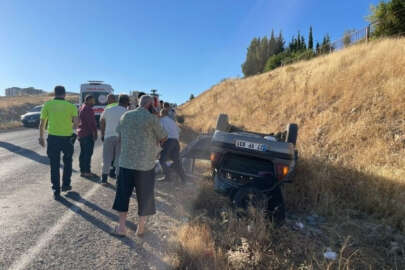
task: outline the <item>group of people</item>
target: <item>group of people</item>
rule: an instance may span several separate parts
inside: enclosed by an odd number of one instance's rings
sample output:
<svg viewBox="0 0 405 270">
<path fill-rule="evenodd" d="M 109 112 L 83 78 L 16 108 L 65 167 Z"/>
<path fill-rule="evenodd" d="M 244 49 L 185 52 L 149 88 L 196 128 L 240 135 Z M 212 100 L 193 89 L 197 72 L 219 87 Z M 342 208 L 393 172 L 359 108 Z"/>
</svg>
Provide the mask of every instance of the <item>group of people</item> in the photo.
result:
<svg viewBox="0 0 405 270">
<path fill-rule="evenodd" d="M 183 182 L 185 181 L 185 175 L 181 165 L 179 138 L 180 130 L 175 121 L 175 112 L 169 103 L 164 103 L 157 107 L 152 96 L 141 93 L 139 97 L 139 103 L 136 109 L 130 110 L 130 99 L 128 95 L 120 95 L 117 103 L 114 95 L 107 96 L 108 104 L 100 117 L 100 136 L 103 143 L 103 162 L 100 183 L 107 184 L 109 176 L 113 178 L 117 177 L 116 193 L 112 209 L 119 212 L 119 224 L 112 230 L 112 234 L 119 236 L 126 236 L 126 226 L 125 226 L 130 198 L 135 188 L 138 208 L 139 221 L 136 234 L 140 237 L 145 232 L 146 217 L 156 213 L 154 193 L 156 160 L 159 159 L 166 180 L 170 180 L 171 175 L 168 161 L 172 160 L 171 167 L 175 169 Z M 62 192 L 71 191 L 72 160 L 76 138 L 80 141 L 80 149 L 79 164 L 81 176 L 85 178 L 99 177 L 91 171 L 91 160 L 95 143 L 98 138 L 98 131 L 96 119 L 92 107 L 96 101 L 92 95 L 86 96 L 83 105 L 77 110 L 76 106 L 65 100 L 66 92 L 64 86 L 56 86 L 54 90 L 54 99 L 46 102 L 43 107 L 41 113 L 39 144 L 45 148 L 45 140 L 44 135 L 46 125 L 48 130 L 47 145 L 47 154 L 50 160 L 51 174 L 51 182 L 55 200 L 59 200 Z M 63 165 L 62 186 L 60 186 L 60 165 L 61 153 L 63 153 Z"/>
</svg>

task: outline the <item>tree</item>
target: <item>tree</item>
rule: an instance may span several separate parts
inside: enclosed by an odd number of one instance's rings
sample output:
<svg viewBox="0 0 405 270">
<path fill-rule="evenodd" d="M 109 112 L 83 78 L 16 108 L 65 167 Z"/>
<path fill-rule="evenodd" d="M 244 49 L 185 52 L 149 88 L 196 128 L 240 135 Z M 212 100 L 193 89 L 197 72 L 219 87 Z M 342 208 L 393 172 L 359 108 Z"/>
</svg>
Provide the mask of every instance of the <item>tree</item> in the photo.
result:
<svg viewBox="0 0 405 270">
<path fill-rule="evenodd" d="M 323 39 L 323 40 L 320 51 L 322 53 L 329 53 L 332 49 L 330 38 L 328 34 L 326 34 Z"/>
<path fill-rule="evenodd" d="M 285 42 L 281 31 L 280 31 L 279 35 L 276 40 L 276 45 L 275 54 L 276 54 L 280 53 L 284 51 Z"/>
<path fill-rule="evenodd" d="M 375 27 L 372 33 L 373 37 L 379 37 L 397 35 L 405 35 L 405 0 L 390 0 L 392 1 L 385 2 L 381 1 L 377 6 L 371 6 L 371 14 L 368 18 L 371 24 L 376 22 Z"/>
<path fill-rule="evenodd" d="M 307 48 L 304 36 L 301 35 L 300 32 L 299 31 L 296 38 L 293 36 L 291 41 L 288 46 L 288 49 L 292 52 L 297 52 L 308 49 Z"/>
<path fill-rule="evenodd" d="M 301 46 L 300 49 L 302 50 L 306 50 L 306 45 L 304 36 L 301 36 L 301 43 L 300 41 Z"/>
<path fill-rule="evenodd" d="M 258 64 L 257 58 L 260 45 L 260 38 L 254 38 L 251 42 L 250 46 L 247 50 L 246 60 L 245 61 L 242 65 L 242 72 L 243 72 L 245 76 L 249 76 L 257 74 L 261 72 L 261 70 Z"/>
<path fill-rule="evenodd" d="M 352 42 L 352 38 L 351 40 L 352 35 L 354 32 L 354 30 L 346 30 L 344 33 L 343 41 L 344 47 L 349 47 Z"/>
<path fill-rule="evenodd" d="M 301 36 L 299 30 L 298 33 L 296 46 L 296 50 L 300 50 L 302 47 L 301 40 Z"/>
<path fill-rule="evenodd" d="M 266 72 L 274 69 L 282 65 L 282 61 L 287 55 L 287 53 L 281 53 L 274 55 L 269 58 L 266 63 L 266 65 L 264 71 Z"/>
<path fill-rule="evenodd" d="M 277 43 L 274 33 L 274 29 L 273 31 L 272 29 L 271 34 L 269 41 L 268 48 L 269 49 L 268 56 L 273 55 L 275 53 L 276 47 L 276 41 Z"/>
<path fill-rule="evenodd" d="M 189 99 L 190 101 L 194 99 L 195 98 L 193 94 L 191 94 Z"/>
<path fill-rule="evenodd" d="M 308 41 L 308 49 L 313 50 L 313 33 L 312 26 L 310 26 Z"/>
<path fill-rule="evenodd" d="M 297 49 L 297 41 L 294 36 L 293 36 L 288 46 L 289 50 L 292 51 L 296 51 Z"/>
<path fill-rule="evenodd" d="M 272 48 L 270 48 L 270 42 L 266 36 L 260 40 L 260 43 L 257 56 L 257 63 L 258 73 L 264 72 L 263 71 L 263 70 L 267 60 L 270 56 L 272 52 Z"/>
<path fill-rule="evenodd" d="M 247 51 L 246 59 L 242 66 L 242 71 L 245 76 L 249 76 L 258 74 L 264 71 L 266 64 L 267 60 L 272 56 L 278 54 L 284 50 L 284 41 L 281 31 L 276 39 L 273 29 L 272 30 L 270 37 L 256 38 L 253 39 Z"/>
</svg>

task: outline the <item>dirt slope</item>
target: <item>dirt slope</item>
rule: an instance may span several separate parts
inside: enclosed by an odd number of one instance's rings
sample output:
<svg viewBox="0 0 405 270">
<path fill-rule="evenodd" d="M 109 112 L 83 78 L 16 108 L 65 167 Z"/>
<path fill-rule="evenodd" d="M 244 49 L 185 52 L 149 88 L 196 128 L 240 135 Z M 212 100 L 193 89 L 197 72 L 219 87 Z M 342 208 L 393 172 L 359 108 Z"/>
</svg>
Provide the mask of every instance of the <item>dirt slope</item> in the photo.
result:
<svg viewBox="0 0 405 270">
<path fill-rule="evenodd" d="M 6 129 L 14 127 L 17 127 L 21 125 L 20 120 L 20 115 L 24 114 L 35 106 L 40 105 L 53 97 L 46 95 L 42 95 L 40 96 L 29 96 L 7 97 L 0 97 L 0 129 Z M 78 96 L 67 96 L 67 100 L 74 103 L 78 102 Z"/>
<path fill-rule="evenodd" d="M 405 39 L 389 39 L 364 44 L 360 44 L 326 56 L 280 68 L 270 72 L 244 79 L 229 79 L 215 86 L 181 107 L 179 112 L 185 117 L 185 126 L 197 132 L 212 131 L 219 113 L 227 113 L 234 125 L 261 132 L 271 132 L 281 130 L 290 122 L 298 123 L 300 127 L 298 142 L 301 157 L 298 177 L 295 184 L 290 186 L 288 204 L 292 207 L 303 209 L 314 209 L 328 215 L 349 214 L 358 211 L 377 217 L 402 230 L 405 229 L 405 130 Z"/>
</svg>

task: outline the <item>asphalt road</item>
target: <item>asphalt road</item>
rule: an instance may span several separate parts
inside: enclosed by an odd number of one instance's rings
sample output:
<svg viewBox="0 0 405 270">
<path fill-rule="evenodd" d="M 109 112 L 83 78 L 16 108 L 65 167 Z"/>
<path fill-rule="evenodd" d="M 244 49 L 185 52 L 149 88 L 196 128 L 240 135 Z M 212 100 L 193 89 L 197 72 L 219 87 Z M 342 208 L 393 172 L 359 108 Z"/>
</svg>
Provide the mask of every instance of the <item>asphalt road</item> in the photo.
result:
<svg viewBox="0 0 405 270">
<path fill-rule="evenodd" d="M 163 182 L 157 185 L 156 196 L 158 213 L 149 220 L 151 230 L 142 238 L 135 237 L 136 223 L 136 200 L 131 200 L 127 238 L 114 238 L 109 233 L 118 218 L 116 212 L 111 209 L 115 193 L 115 181 L 109 179 L 110 185 L 104 186 L 80 177 L 78 166 L 79 145 L 76 141 L 72 181 L 73 191 L 65 195 L 60 202 L 53 200 L 50 182 L 50 172 L 46 150 L 38 145 L 38 129 L 24 129 L 0 134 L 0 269 L 165 269 L 169 268 L 168 241 L 172 228 L 181 224 L 183 218 L 181 212 L 173 202 L 172 185 Z M 93 172 L 99 173 L 101 168 L 101 143 L 97 142 L 92 163 Z"/>
</svg>

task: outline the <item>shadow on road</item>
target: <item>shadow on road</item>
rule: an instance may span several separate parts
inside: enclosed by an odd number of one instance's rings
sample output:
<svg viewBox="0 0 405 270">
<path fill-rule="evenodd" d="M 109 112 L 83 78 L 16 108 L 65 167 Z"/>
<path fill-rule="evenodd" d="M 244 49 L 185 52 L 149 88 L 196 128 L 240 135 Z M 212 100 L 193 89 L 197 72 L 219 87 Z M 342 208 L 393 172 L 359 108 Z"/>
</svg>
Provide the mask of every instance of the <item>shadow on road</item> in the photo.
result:
<svg viewBox="0 0 405 270">
<path fill-rule="evenodd" d="M 147 250 L 141 245 L 132 239 L 128 237 L 121 238 L 112 235 L 110 236 L 120 240 L 124 244 L 137 253 L 144 257 L 145 261 L 150 262 L 155 262 L 157 269 L 169 269 L 169 265 L 154 254 Z M 75 205 L 71 202 L 67 200 L 63 197 L 58 201 L 72 211 L 79 215 L 87 221 L 94 225 L 96 227 L 109 234 L 111 233 L 112 229 L 109 225 L 85 211 L 81 208 Z M 118 216 L 110 212 L 105 210 L 81 197 L 79 193 L 75 192 L 71 192 L 66 195 L 67 199 L 68 198 L 78 202 L 82 203 L 92 209 L 97 211 L 113 221 L 118 221 Z M 136 224 L 127 221 L 128 228 L 132 230 L 136 230 Z M 149 235 L 153 233 L 148 232 Z M 154 237 L 154 241 L 155 239 L 158 237 Z"/>
<path fill-rule="evenodd" d="M 0 147 L 7 149 L 9 151 L 27 158 L 37 162 L 45 165 L 49 165 L 49 160 L 47 156 L 44 156 L 37 153 L 36 152 L 29 149 L 18 146 L 7 142 L 1 141 L 0 142 Z"/>
<path fill-rule="evenodd" d="M 70 192 L 65 196 L 68 198 L 78 202 L 82 203 L 94 211 L 96 211 L 113 221 L 117 222 L 118 220 L 118 216 L 108 211 L 89 201 L 81 197 L 79 193 L 75 192 Z M 136 231 L 137 227 L 137 225 L 129 221 L 128 220 L 126 224 L 129 229 Z"/>
<path fill-rule="evenodd" d="M 155 198 L 156 209 L 161 212 L 167 215 L 167 216 L 171 216 L 176 219 L 180 218 L 177 215 L 174 210 L 173 212 L 173 207 L 162 201 L 157 198 L 156 199 L 157 196 L 164 197 L 165 197 L 165 195 L 159 192 L 159 188 L 157 185 L 155 188 Z M 117 187 L 110 183 L 105 184 L 107 185 L 103 185 L 103 187 L 107 188 L 115 192 Z M 131 196 L 132 199 L 136 199 L 136 192 L 135 190 Z"/>
<path fill-rule="evenodd" d="M 34 151 L 26 148 L 21 147 L 17 145 L 2 141 L 0 141 L 0 147 L 1 147 L 13 153 L 17 154 L 34 161 L 48 166 L 50 165 L 49 158 L 46 156 L 41 155 Z M 72 169 L 72 172 L 77 172 L 76 170 Z M 61 164 L 61 168 L 63 168 L 63 164 Z"/>
<path fill-rule="evenodd" d="M 157 210 L 169 216 L 171 216 L 177 219 L 179 218 L 171 206 L 160 200 L 159 201 L 156 197 L 155 202 Z M 109 189 L 114 192 L 116 192 L 116 186 L 112 184 L 110 182 L 104 185 L 103 186 L 103 187 Z M 72 193 L 68 193 L 67 197 L 77 201 L 81 199 L 77 200 L 77 196 L 81 197 L 80 196 L 79 194 L 75 195 L 75 192 L 70 192 Z M 155 187 L 155 195 L 159 196 L 164 197 L 159 191 L 159 187 Z M 101 208 L 96 205 L 92 204 L 94 207 L 100 209 L 100 213 L 104 214 L 101 210 L 111 214 L 111 215 L 116 216 L 108 212 Z M 98 180 L 90 178 L 83 178 L 87 180 L 98 184 Z M 135 190 L 131 196 L 132 199 L 136 199 L 136 193 Z M 132 224 L 127 224 L 128 227 L 131 228 Z M 135 225 L 134 230 L 136 230 L 136 226 Z M 89 204 L 88 207 L 92 208 Z M 97 211 L 99 211 L 97 209 L 93 209 Z M 73 193 L 74 195 L 69 195 Z"/>
</svg>

